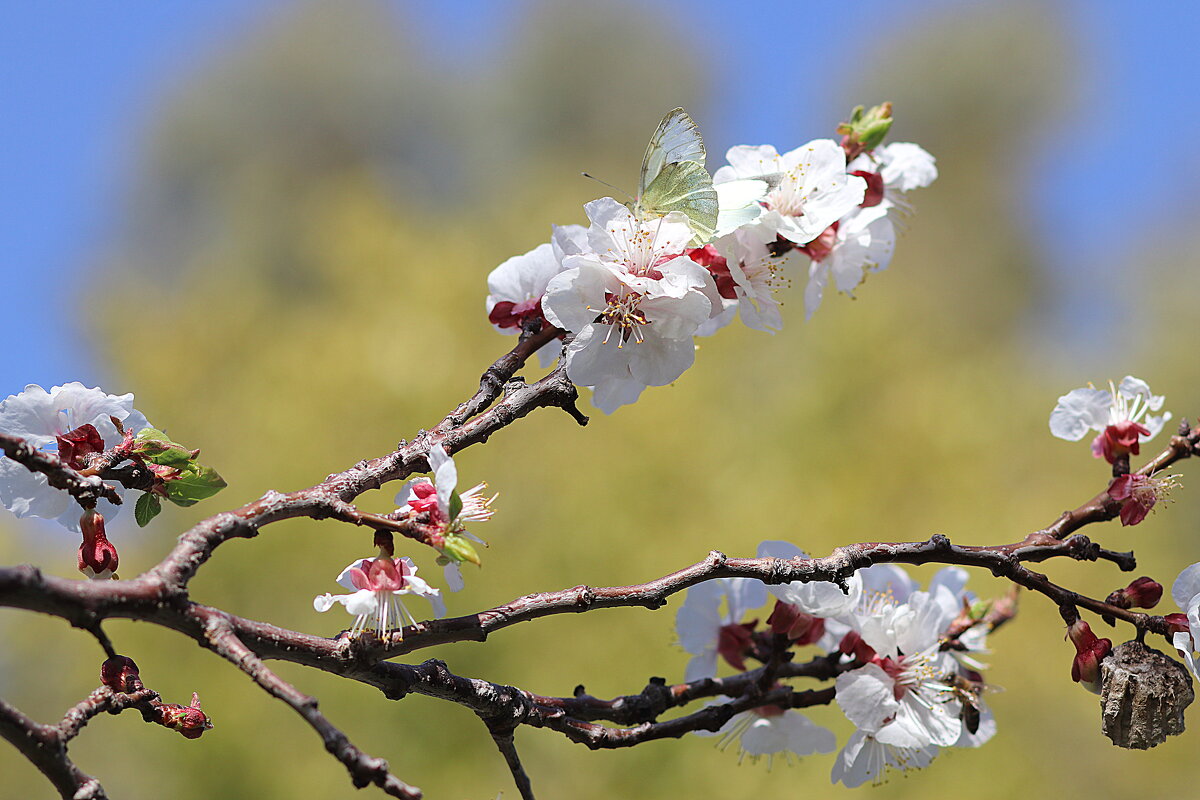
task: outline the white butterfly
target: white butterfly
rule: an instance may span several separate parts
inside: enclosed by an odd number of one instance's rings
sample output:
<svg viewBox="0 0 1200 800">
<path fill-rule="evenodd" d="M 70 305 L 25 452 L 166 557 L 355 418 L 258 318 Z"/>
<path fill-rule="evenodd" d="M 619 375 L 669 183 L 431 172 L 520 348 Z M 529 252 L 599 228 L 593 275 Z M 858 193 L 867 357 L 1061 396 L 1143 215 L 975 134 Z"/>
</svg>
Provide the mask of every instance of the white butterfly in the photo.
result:
<svg viewBox="0 0 1200 800">
<path fill-rule="evenodd" d="M 641 165 L 637 197 L 629 208 L 638 218 L 644 220 L 662 217 L 674 211 L 683 212 L 695 236 L 694 243 L 703 244 L 711 240 L 717 227 L 718 197 L 710 175 L 704 167 L 706 152 L 698 127 L 683 108 L 675 108 L 664 117 L 651 137 Z"/>
</svg>

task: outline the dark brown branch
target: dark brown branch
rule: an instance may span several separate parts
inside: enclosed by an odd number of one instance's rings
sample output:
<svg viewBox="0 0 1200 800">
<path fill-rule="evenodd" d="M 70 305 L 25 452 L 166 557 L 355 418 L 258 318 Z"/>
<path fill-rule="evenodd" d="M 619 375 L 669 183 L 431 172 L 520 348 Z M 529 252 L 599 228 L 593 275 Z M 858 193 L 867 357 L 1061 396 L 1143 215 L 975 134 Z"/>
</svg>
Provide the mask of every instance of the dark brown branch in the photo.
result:
<svg viewBox="0 0 1200 800">
<path fill-rule="evenodd" d="M 543 720 L 546 727 L 561 733 L 572 741 L 583 744 L 592 749 L 608 749 L 633 746 L 648 741 L 666 738 L 677 738 L 695 731 L 717 731 L 735 714 L 766 705 L 775 705 L 785 708 L 798 708 L 825 705 L 833 701 L 835 694 L 835 686 L 819 690 L 795 691 L 789 687 L 783 686 L 761 694 L 747 694 L 725 703 L 708 706 L 690 714 L 664 722 L 645 723 L 628 728 L 613 728 L 568 717 L 557 711 L 546 713 Z"/>
<path fill-rule="evenodd" d="M 123 501 L 113 486 L 106 485 L 97 475 L 85 476 L 65 464 L 56 454 L 39 450 L 24 439 L 0 432 L 0 447 L 6 456 L 20 463 L 31 471 L 46 475 L 49 486 L 66 491 L 84 507 L 94 507 L 98 499 L 102 498 L 119 505 Z"/>
<path fill-rule="evenodd" d="M 391 773 L 385 760 L 369 756 L 360 750 L 317 709 L 317 699 L 304 694 L 270 670 L 237 636 L 225 615 L 193 606 L 193 613 L 204 626 L 206 637 L 211 648 L 231 662 L 267 692 L 292 708 L 321 736 L 326 749 L 346 767 L 356 788 L 374 784 L 390 796 L 411 800 L 421 800 L 421 790 L 407 784 Z"/>
<path fill-rule="evenodd" d="M 1113 500 L 1105 490 L 1074 510 L 1064 512 L 1054 523 L 1041 532 L 1062 540 L 1087 524 L 1112 520 L 1120 514 L 1121 504 Z M 1200 453 L 1200 425 L 1189 429 L 1184 420 L 1178 433 L 1172 437 L 1167 447 L 1138 470 L 1136 474 L 1151 476 L 1164 470 L 1181 460 Z"/>
<path fill-rule="evenodd" d="M 107 796 L 99 782 L 79 769 L 69 758 L 65 744 L 55 726 L 44 725 L 36 722 L 0 698 L 0 736 L 7 740 L 49 780 L 62 797 L 68 800 L 107 800 Z"/>
<path fill-rule="evenodd" d="M 522 765 L 515 745 L 513 732 L 504 733 L 497 731 L 492 731 L 492 737 L 510 770 L 522 800 L 535 800 L 530 780 Z"/>
<path fill-rule="evenodd" d="M 261 527 L 282 520 L 303 517 L 325 519 L 367 491 L 428 468 L 427 452 L 434 443 L 442 444 L 449 453 L 486 441 L 491 435 L 540 407 L 561 407 L 581 425 L 588 421 L 576 406 L 578 394 L 561 363 L 554 371 L 532 385 L 506 380 L 498 391 L 504 393 L 498 402 L 455 428 L 444 421 L 434 432 L 422 431 L 412 443 L 404 443 L 391 454 L 358 464 L 314 486 L 286 494 L 273 491 L 240 508 L 205 519 L 183 534 L 175 548 L 143 578 L 152 578 L 179 593 L 218 546 L 232 538 L 253 538 Z M 494 377 L 514 374 L 544 337 L 553 338 L 549 331 L 521 340 L 513 350 L 489 368 Z M 478 394 L 462 406 L 456 419 L 479 408 L 485 401 L 491 403 L 500 395 L 482 387 Z M 495 384 L 486 374 L 481 386 Z"/>
</svg>

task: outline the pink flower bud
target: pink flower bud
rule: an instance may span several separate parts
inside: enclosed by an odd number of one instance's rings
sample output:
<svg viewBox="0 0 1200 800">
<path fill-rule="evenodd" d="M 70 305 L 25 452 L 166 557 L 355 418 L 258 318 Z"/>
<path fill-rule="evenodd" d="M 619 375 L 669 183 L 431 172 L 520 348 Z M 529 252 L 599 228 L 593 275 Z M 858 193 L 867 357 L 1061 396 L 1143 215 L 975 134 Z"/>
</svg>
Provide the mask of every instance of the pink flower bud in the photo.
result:
<svg viewBox="0 0 1200 800">
<path fill-rule="evenodd" d="M 163 704 L 158 707 L 159 721 L 164 727 L 177 731 L 187 739 L 197 739 L 207 730 L 211 729 L 213 725 L 207 716 L 200 708 L 200 702 L 197 693 L 193 693 L 193 697 L 190 706 L 183 706 L 175 704 Z"/>
<path fill-rule="evenodd" d="M 1168 627 L 1168 638 L 1179 632 L 1190 632 L 1190 626 L 1187 614 L 1176 612 L 1164 616 L 1163 618 Z"/>
<path fill-rule="evenodd" d="M 78 551 L 78 570 L 91 578 L 98 579 L 114 577 L 118 564 L 118 554 L 116 548 L 106 537 L 103 516 L 94 509 L 85 509 L 80 521 L 83 537 L 83 541 Z"/>
<path fill-rule="evenodd" d="M 1111 640 L 1097 638 L 1092 632 L 1089 625 L 1081 619 L 1076 619 L 1068 628 L 1068 636 L 1076 648 L 1077 652 L 1072 664 L 1071 675 L 1073 681 L 1078 682 L 1093 693 L 1099 694 L 1101 690 L 1101 682 L 1100 661 L 1108 655 L 1112 648 Z"/>
<path fill-rule="evenodd" d="M 1127 609 L 1136 607 L 1150 609 L 1155 607 L 1161 599 L 1163 592 L 1163 586 L 1149 577 L 1141 577 L 1131 582 L 1126 588 L 1115 591 L 1109 595 L 1106 601 L 1112 605 Z"/>
<path fill-rule="evenodd" d="M 118 655 L 110 658 L 103 662 L 100 673 L 102 683 L 113 691 L 121 693 L 131 693 L 139 690 L 142 686 L 137 665 L 130 657 Z"/>
<path fill-rule="evenodd" d="M 785 635 L 797 645 L 807 645 L 818 641 L 824 633 L 825 623 L 824 619 L 810 615 L 802 611 L 797 607 L 777 600 L 775 607 L 767 621 L 773 633 Z"/>
</svg>

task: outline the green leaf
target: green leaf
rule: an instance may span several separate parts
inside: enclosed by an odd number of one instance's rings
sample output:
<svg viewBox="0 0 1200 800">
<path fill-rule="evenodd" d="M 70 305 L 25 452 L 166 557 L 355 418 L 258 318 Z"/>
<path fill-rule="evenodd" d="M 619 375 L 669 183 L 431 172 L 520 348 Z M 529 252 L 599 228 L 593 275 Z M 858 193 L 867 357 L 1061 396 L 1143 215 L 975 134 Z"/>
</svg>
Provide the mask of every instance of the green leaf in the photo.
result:
<svg viewBox="0 0 1200 800">
<path fill-rule="evenodd" d="M 157 496 L 149 492 L 145 492 L 139 498 L 136 503 L 134 512 L 136 521 L 139 527 L 144 527 L 156 516 L 161 512 L 161 504 Z"/>
<path fill-rule="evenodd" d="M 458 492 L 453 490 L 449 502 L 449 518 L 452 523 L 455 520 L 461 512 L 463 507 L 463 502 Z"/>
<path fill-rule="evenodd" d="M 228 485 L 212 467 L 191 462 L 181 472 L 179 478 L 164 482 L 169 501 L 181 506 L 190 506 L 215 494 Z"/>
<path fill-rule="evenodd" d="M 137 444 L 135 452 L 152 463 L 179 468 L 183 467 L 194 459 L 193 452 L 173 441 L 165 434 L 157 429 L 147 428 L 140 430 L 134 439 Z"/>
</svg>

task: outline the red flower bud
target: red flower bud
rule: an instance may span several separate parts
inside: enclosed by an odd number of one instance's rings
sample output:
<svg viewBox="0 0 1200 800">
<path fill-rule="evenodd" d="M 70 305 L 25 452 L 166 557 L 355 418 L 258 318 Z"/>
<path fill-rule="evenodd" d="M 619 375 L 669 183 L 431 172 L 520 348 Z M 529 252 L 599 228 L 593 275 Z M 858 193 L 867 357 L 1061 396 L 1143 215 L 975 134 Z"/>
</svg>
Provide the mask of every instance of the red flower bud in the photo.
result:
<svg viewBox="0 0 1200 800">
<path fill-rule="evenodd" d="M 200 702 L 197 693 L 193 693 L 193 697 L 190 706 L 183 706 L 175 704 L 163 704 L 158 707 L 159 721 L 164 727 L 177 731 L 187 739 L 197 739 L 207 730 L 212 728 L 213 724 L 200 708 Z"/>
<path fill-rule="evenodd" d="M 104 517 L 94 509 L 86 509 L 81 518 L 80 523 L 83 536 L 83 541 L 78 551 L 78 570 L 91 578 L 102 579 L 115 576 L 115 572 L 118 566 L 118 554 L 114 545 L 106 539 Z"/>
<path fill-rule="evenodd" d="M 101 682 L 113 691 L 121 693 L 132 693 L 142 688 L 138 667 L 132 659 L 126 656 L 116 655 L 103 662 L 100 673 Z"/>
<path fill-rule="evenodd" d="M 1123 589 L 1117 590 L 1110 594 L 1106 600 L 1109 604 L 1127 609 L 1136 607 L 1150 609 L 1155 607 L 1161 599 L 1163 592 L 1163 586 L 1149 577 L 1140 577 Z"/>
<path fill-rule="evenodd" d="M 1113 648 L 1110 639 L 1099 639 L 1092 632 L 1089 625 L 1081 619 L 1076 619 L 1068 628 L 1068 635 L 1076 648 L 1077 652 L 1072 664 L 1071 676 L 1073 681 L 1078 682 L 1090 691 L 1097 694 L 1101 693 L 1101 682 L 1100 661 L 1104 659 Z"/>
<path fill-rule="evenodd" d="M 1182 632 L 1190 632 L 1190 625 L 1186 614 L 1175 612 L 1164 616 L 1164 620 L 1168 626 L 1168 634 L 1172 637 L 1175 633 Z"/>
</svg>

